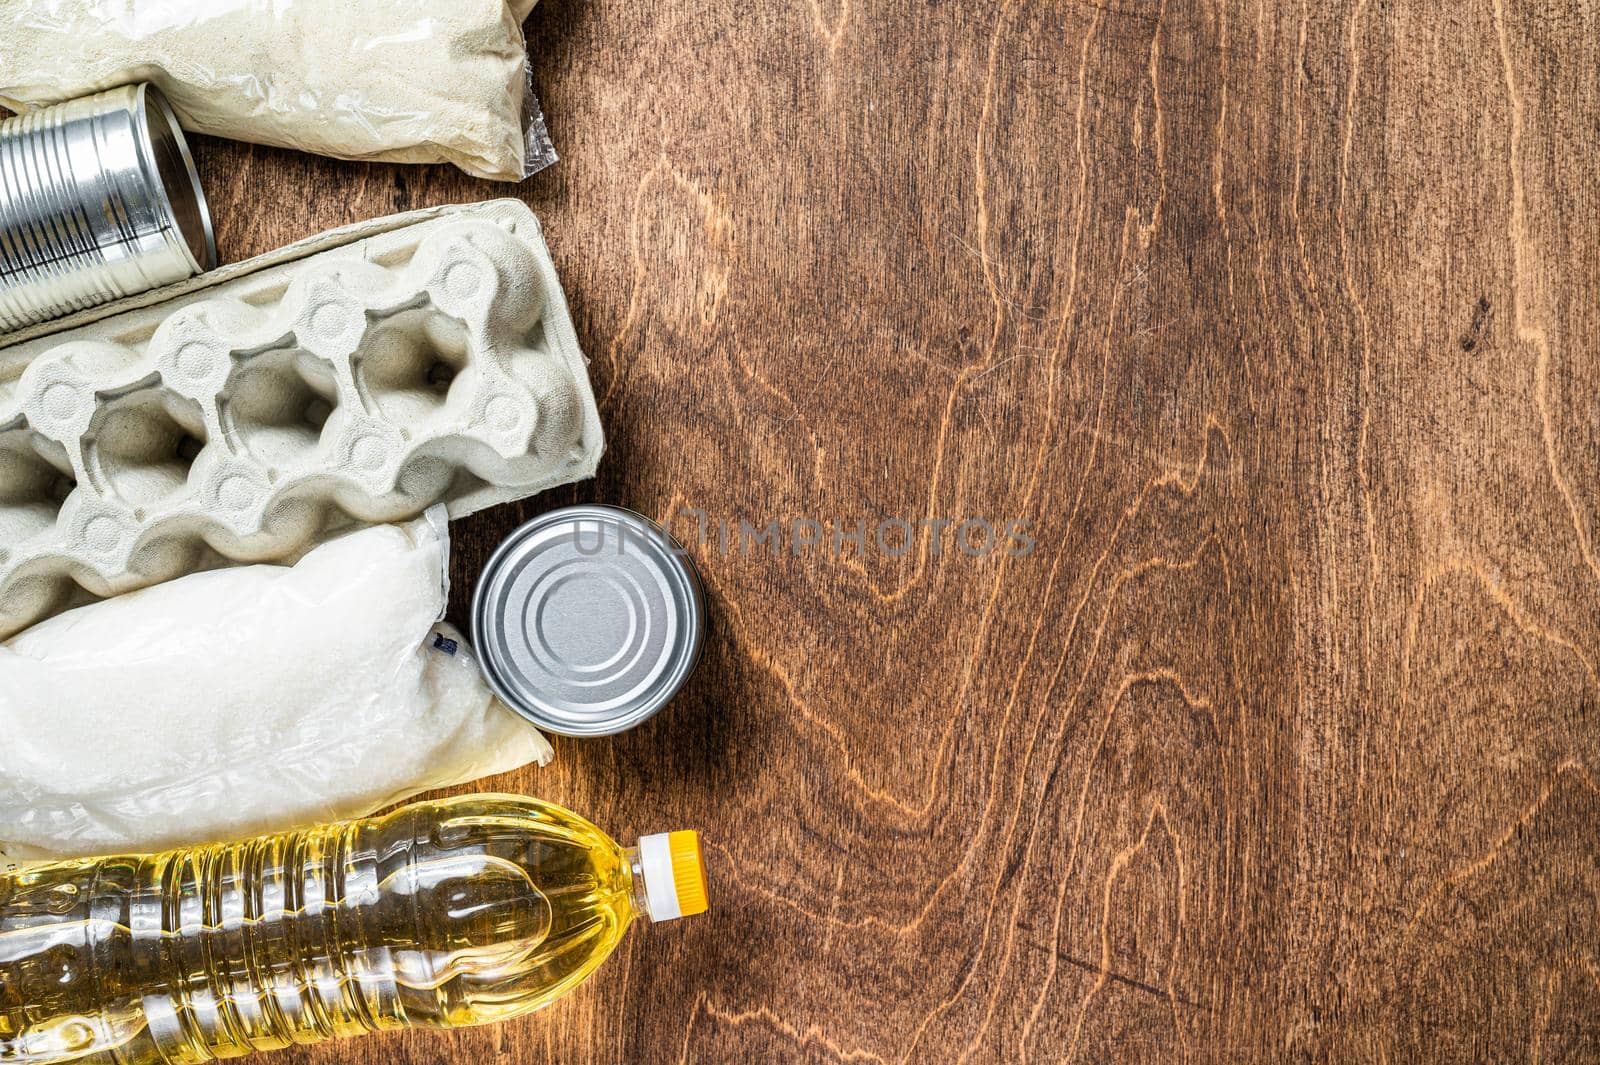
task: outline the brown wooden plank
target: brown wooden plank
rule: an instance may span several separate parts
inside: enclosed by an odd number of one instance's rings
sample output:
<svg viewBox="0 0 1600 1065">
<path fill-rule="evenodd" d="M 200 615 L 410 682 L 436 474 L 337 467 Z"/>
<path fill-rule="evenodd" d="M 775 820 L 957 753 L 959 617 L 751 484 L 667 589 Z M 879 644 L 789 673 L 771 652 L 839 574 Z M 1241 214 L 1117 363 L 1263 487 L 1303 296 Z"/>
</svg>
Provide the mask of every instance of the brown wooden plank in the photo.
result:
<svg viewBox="0 0 1600 1065">
<path fill-rule="evenodd" d="M 1600 406 L 1595 393 L 1600 280 L 1596 168 L 1600 11 L 1582 0 L 1279 4 L 1189 0 L 967 4 L 866 0 L 669 4 L 552 0 L 533 18 L 533 56 L 563 163 L 517 189 L 474 182 L 444 169 L 346 165 L 248 146 L 201 144 L 225 258 L 238 259 L 332 225 L 426 204 L 521 194 L 544 218 L 602 398 L 611 446 L 597 481 L 459 524 L 454 614 L 461 620 L 477 564 L 516 522 L 555 504 L 598 498 L 667 518 L 690 506 L 723 521 L 1028 520 L 1038 547 L 1029 555 L 823 550 L 767 555 L 698 546 L 716 629 L 690 691 L 651 726 L 609 742 L 561 742 L 554 767 L 500 782 L 572 805 L 621 835 L 698 824 L 709 839 L 715 909 L 707 919 L 638 931 L 592 983 L 542 1015 L 492 1031 L 379 1038 L 281 1059 L 313 1062 L 1599 1060 L 1596 659 L 1600 652 Z"/>
</svg>

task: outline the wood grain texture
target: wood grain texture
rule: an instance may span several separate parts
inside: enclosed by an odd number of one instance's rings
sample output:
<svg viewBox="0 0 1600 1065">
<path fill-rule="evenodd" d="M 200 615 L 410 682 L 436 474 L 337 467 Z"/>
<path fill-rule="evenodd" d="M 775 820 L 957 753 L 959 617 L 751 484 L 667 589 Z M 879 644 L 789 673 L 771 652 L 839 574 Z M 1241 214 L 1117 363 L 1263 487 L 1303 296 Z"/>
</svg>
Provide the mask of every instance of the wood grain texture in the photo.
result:
<svg viewBox="0 0 1600 1065">
<path fill-rule="evenodd" d="M 1261 4 L 1230 0 L 632 2 L 548 0 L 531 22 L 536 72 L 564 162 L 515 190 L 543 217 L 592 367 L 611 443 L 598 480 L 459 524 L 454 613 L 461 620 L 478 564 L 516 523 L 552 505 L 597 498 L 668 518 L 691 506 L 718 520 L 1026 519 L 1038 544 L 1032 555 L 861 551 L 697 552 L 716 616 L 704 662 L 687 693 L 651 725 L 613 741 L 560 742 L 554 767 L 501 782 L 581 809 L 620 835 L 697 824 L 708 837 L 715 910 L 706 918 L 637 931 L 594 981 L 544 1014 L 491 1031 L 377 1038 L 279 1059 L 306 1062 L 1600 1061 L 1600 730 L 1600 371 L 1599 8 L 1585 0 Z M 343 165 L 249 146 L 201 143 L 225 258 L 240 259 L 326 227 L 400 209 L 507 194 L 443 169 Z"/>
</svg>

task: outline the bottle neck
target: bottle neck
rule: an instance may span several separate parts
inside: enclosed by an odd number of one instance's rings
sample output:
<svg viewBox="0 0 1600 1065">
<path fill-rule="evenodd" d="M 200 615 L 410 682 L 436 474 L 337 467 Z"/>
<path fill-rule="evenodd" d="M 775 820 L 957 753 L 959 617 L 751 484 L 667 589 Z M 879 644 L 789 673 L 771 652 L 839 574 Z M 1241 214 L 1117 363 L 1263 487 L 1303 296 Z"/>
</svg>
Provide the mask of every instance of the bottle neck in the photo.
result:
<svg viewBox="0 0 1600 1065">
<path fill-rule="evenodd" d="M 644 869 L 639 846 L 624 848 L 624 854 L 631 876 L 630 899 L 635 918 L 648 922 L 653 921 L 650 910 L 647 885 L 644 873 Z"/>
</svg>

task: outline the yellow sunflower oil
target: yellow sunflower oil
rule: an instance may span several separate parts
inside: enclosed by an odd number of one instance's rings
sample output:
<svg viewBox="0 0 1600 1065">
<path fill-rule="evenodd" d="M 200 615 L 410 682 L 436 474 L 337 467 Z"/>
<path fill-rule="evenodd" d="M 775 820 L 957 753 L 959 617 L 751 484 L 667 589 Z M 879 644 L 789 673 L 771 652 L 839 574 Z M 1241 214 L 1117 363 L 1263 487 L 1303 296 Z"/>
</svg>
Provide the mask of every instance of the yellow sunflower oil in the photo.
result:
<svg viewBox="0 0 1600 1065">
<path fill-rule="evenodd" d="M 538 1009 L 577 986 L 611 953 L 636 917 L 665 920 L 706 910 L 706 888 L 698 836 L 690 831 L 647 836 L 626 850 L 593 825 L 559 806 L 516 796 L 482 795 L 408 805 L 394 813 L 236 843 L 33 866 L 0 878 L 0 1064 L 184 1065 L 405 1027 L 451 1028 L 497 1022 Z"/>
</svg>

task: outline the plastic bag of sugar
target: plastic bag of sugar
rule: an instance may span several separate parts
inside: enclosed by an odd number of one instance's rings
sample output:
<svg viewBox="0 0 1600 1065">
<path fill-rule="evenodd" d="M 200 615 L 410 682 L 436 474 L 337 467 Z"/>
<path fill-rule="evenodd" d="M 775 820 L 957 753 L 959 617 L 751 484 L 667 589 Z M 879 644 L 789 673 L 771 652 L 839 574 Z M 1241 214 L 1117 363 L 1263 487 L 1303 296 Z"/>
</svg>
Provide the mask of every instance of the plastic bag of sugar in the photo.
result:
<svg viewBox="0 0 1600 1065">
<path fill-rule="evenodd" d="M 263 833 L 367 814 L 410 795 L 549 760 L 553 752 L 545 738 L 491 695 L 464 640 L 439 623 L 447 597 L 448 537 L 442 507 L 414 523 L 365 529 L 316 547 L 293 566 L 254 565 L 200 573 L 67 612 L 28 629 L 0 649 L 0 860 L 145 851 Z"/>
<path fill-rule="evenodd" d="M 348 159 L 408 163 L 451 162 L 474 176 L 518 182 L 556 160 L 532 85 L 522 24 L 535 6 L 534 0 L 177 0 L 3 0 L 0 4 L 0 104 L 20 111 L 143 80 L 159 85 L 186 130 Z"/>
</svg>

